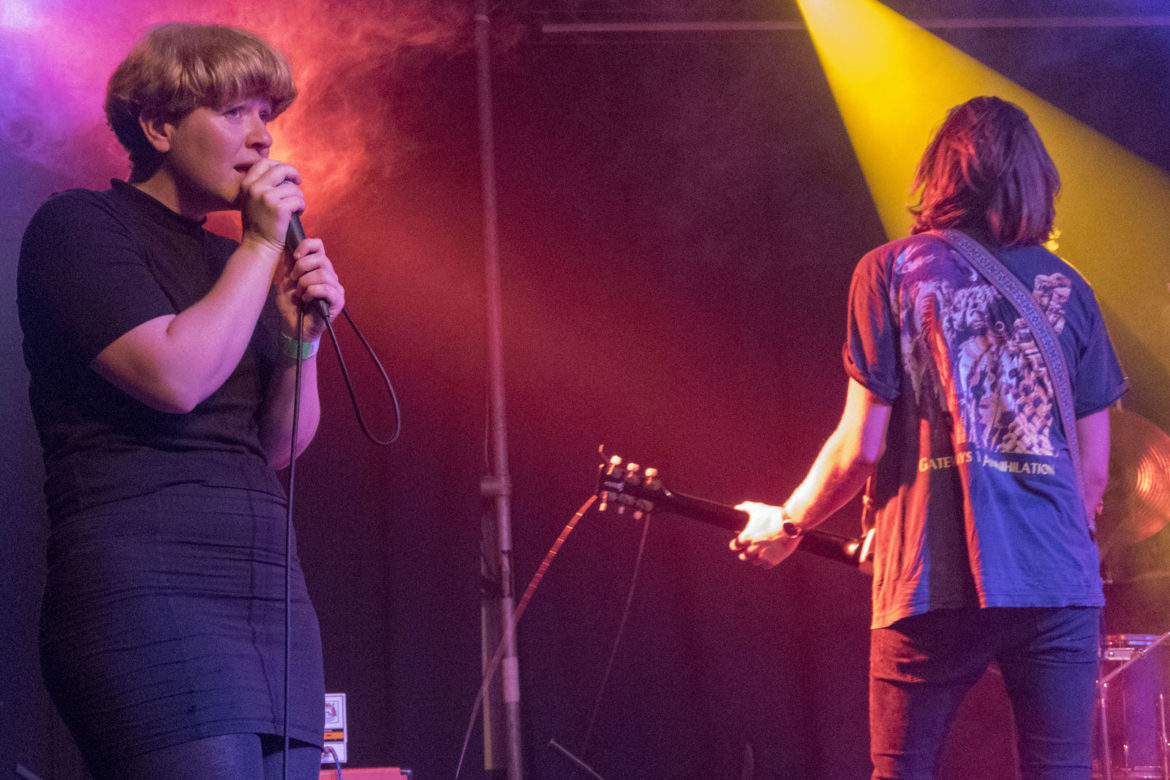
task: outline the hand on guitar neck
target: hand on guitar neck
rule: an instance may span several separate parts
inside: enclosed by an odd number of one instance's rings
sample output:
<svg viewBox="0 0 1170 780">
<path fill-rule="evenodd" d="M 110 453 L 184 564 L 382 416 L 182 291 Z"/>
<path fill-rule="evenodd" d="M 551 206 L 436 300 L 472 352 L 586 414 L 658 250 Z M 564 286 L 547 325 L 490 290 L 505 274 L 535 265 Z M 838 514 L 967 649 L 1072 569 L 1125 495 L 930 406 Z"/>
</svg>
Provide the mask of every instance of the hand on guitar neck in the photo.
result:
<svg viewBox="0 0 1170 780">
<path fill-rule="evenodd" d="M 797 550 L 803 535 L 799 533 L 786 532 L 786 527 L 790 530 L 793 526 L 783 507 L 758 502 L 749 501 L 736 505 L 736 509 L 747 513 L 750 518 L 743 530 L 730 541 L 729 548 L 738 554 L 738 559 L 764 568 L 772 568 L 784 560 Z"/>
<path fill-rule="evenodd" d="M 733 507 L 671 490 L 665 487 L 657 470 L 625 462 L 617 455 L 605 458 L 603 452 L 603 461 L 599 468 L 597 493 L 601 499 L 601 511 L 611 504 L 620 512 L 631 509 L 635 517 L 658 510 L 702 521 L 738 535 L 732 542 L 732 549 L 740 553 L 740 558 L 767 567 L 774 566 L 796 549 L 855 567 L 865 573 L 872 573 L 871 549 L 872 531 L 862 539 L 847 537 L 819 530 L 803 530 L 789 541 L 773 541 L 770 536 L 777 532 L 783 537 L 786 518 L 780 507 L 752 502 Z"/>
</svg>

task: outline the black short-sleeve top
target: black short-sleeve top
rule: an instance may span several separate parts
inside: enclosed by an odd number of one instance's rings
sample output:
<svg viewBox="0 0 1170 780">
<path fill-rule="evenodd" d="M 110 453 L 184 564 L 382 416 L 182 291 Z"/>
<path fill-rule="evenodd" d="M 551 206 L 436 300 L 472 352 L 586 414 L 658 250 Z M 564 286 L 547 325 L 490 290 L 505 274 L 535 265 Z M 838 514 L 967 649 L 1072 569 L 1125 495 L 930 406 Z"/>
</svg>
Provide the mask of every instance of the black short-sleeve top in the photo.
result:
<svg viewBox="0 0 1170 780">
<path fill-rule="evenodd" d="M 283 490 L 260 445 L 257 417 L 275 356 L 275 312 L 270 301 L 238 366 L 221 387 L 188 414 L 165 413 L 148 407 L 107 382 L 90 367 L 95 356 L 118 337 L 148 320 L 185 310 L 209 292 L 237 244 L 176 213 L 131 185 L 115 180 L 108 191 L 70 190 L 53 196 L 36 212 L 24 235 L 18 270 L 17 295 L 25 361 L 30 374 L 30 403 L 45 457 L 45 493 L 53 520 L 107 501 L 151 493 L 157 487 L 181 483 L 247 488 L 283 496 Z"/>
</svg>

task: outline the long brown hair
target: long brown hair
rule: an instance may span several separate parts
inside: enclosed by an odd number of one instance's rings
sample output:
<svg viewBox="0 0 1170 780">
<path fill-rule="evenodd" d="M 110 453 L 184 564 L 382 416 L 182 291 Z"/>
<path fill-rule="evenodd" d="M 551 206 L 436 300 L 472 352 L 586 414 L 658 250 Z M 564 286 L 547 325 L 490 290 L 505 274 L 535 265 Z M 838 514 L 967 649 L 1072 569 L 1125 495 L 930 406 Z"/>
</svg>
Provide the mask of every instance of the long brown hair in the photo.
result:
<svg viewBox="0 0 1170 780">
<path fill-rule="evenodd" d="M 952 109 L 920 159 L 911 192 L 922 192 L 917 204 L 909 209 L 916 219 L 912 233 L 944 228 L 986 230 L 1000 246 L 1018 246 L 1044 243 L 1051 236 L 1055 211 L 1055 198 L 1060 188 L 1059 173 L 1026 113 L 1013 104 L 996 97 L 976 97 Z"/>
</svg>

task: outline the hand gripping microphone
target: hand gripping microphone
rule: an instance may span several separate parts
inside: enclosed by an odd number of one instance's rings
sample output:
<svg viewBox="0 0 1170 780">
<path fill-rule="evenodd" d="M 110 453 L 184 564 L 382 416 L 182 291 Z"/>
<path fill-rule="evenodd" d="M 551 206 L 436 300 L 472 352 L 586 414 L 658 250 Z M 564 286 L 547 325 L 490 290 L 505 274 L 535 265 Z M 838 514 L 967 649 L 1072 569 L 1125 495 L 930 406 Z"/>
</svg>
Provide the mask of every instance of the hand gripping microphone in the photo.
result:
<svg viewBox="0 0 1170 780">
<path fill-rule="evenodd" d="M 291 254 L 306 237 L 298 213 L 293 213 L 290 218 L 286 236 L 286 249 Z M 330 318 L 330 306 L 328 300 L 317 298 L 312 301 L 312 305 L 316 307 L 317 312 L 328 322 Z"/>
</svg>

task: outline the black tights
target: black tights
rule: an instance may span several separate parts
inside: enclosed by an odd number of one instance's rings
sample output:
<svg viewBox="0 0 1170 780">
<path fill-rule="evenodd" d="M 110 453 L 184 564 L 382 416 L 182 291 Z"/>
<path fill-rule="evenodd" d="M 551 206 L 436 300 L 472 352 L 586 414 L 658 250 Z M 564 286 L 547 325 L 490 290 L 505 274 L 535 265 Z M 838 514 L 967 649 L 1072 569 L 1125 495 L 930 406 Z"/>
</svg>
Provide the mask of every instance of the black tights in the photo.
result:
<svg viewBox="0 0 1170 780">
<path fill-rule="evenodd" d="M 215 780 L 219 778 L 235 780 L 278 780 L 282 777 L 283 761 L 283 736 L 244 733 L 209 737 L 158 750 L 128 759 L 116 761 L 94 775 L 100 779 L 115 778 L 122 780 Z M 318 747 L 291 739 L 288 757 L 288 779 L 293 780 L 315 780 L 319 776 L 321 752 Z"/>
</svg>

